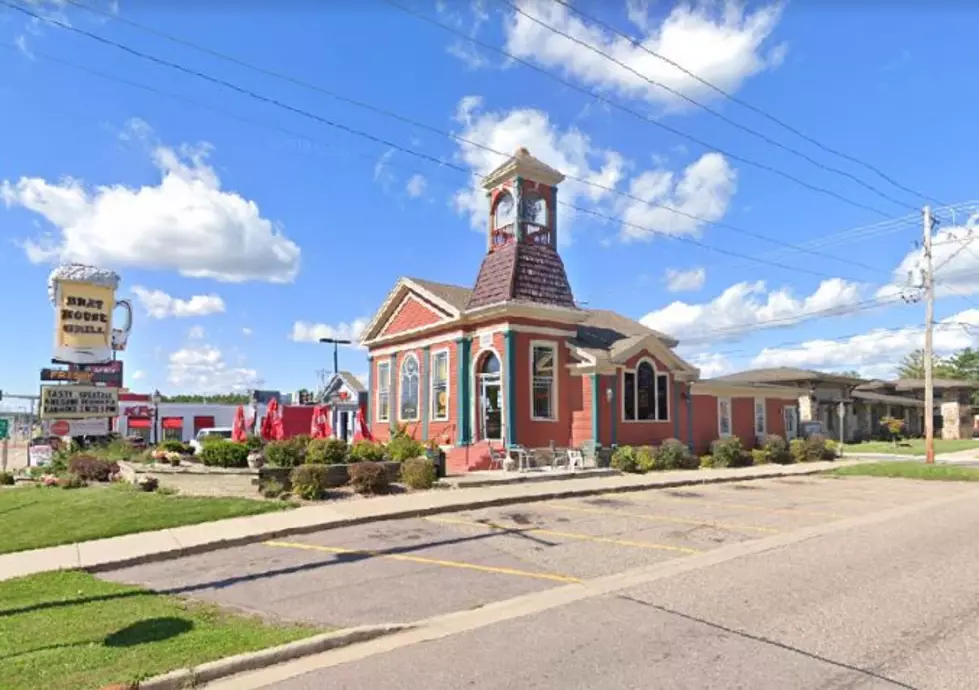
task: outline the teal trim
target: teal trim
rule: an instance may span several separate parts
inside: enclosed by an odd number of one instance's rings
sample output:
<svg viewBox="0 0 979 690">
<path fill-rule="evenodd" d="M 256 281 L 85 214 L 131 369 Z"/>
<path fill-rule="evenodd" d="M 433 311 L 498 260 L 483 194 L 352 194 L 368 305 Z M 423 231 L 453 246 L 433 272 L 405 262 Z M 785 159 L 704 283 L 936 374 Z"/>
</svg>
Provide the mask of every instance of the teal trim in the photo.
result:
<svg viewBox="0 0 979 690">
<path fill-rule="evenodd" d="M 591 407 L 591 432 L 593 443 L 600 443 L 600 400 L 599 396 L 600 382 L 600 377 L 596 372 L 591 375 L 592 394 Z"/>
<path fill-rule="evenodd" d="M 514 179 L 513 191 L 515 212 L 515 241 L 519 243 L 523 241 L 525 233 L 525 227 L 523 221 L 524 217 L 522 212 L 523 200 L 522 178 L 516 176 Z"/>
<path fill-rule="evenodd" d="M 679 388 L 680 384 L 674 380 L 671 387 L 672 391 L 670 412 L 673 416 L 674 438 L 679 439 L 680 437 L 680 429 L 678 409 L 679 405 Z"/>
<path fill-rule="evenodd" d="M 471 440 L 470 405 L 471 398 L 469 370 L 470 350 L 471 342 L 468 336 L 455 340 L 458 365 L 456 386 L 457 422 L 457 446 L 468 446 Z"/>
<path fill-rule="evenodd" d="M 694 439 L 693 400 L 692 391 L 688 383 L 686 399 L 687 417 L 687 432 L 688 438 L 687 440 L 689 449 L 693 452 L 694 446 Z"/>
<path fill-rule="evenodd" d="M 397 370 L 397 354 L 390 354 L 390 371 L 389 400 L 389 424 L 390 432 L 393 437 L 397 430 L 397 415 L 400 410 L 399 400 L 397 392 L 399 387 L 399 374 Z"/>
<path fill-rule="evenodd" d="M 516 339 L 513 332 L 509 330 L 504 333 L 506 378 L 505 386 L 506 412 L 506 439 L 507 445 L 517 445 L 516 402 Z"/>
<path fill-rule="evenodd" d="M 429 439 L 429 418 L 431 405 L 429 380 L 430 372 L 430 346 L 425 346 L 422 351 L 422 361 L 420 364 L 420 377 L 419 404 L 422 408 L 421 413 L 422 430 L 421 437 L 424 441 Z"/>
<path fill-rule="evenodd" d="M 367 427 L 372 429 L 376 414 L 372 407 L 372 402 L 375 398 L 375 394 L 373 389 L 374 375 L 374 358 L 369 355 L 367 359 L 368 365 L 368 373 L 366 409 Z"/>
<path fill-rule="evenodd" d="M 612 391 L 610 417 L 611 421 L 610 426 L 610 445 L 615 446 L 617 442 L 617 421 L 619 406 L 617 400 L 617 386 L 619 378 L 618 370 L 617 369 L 611 378 L 610 390 Z"/>
</svg>

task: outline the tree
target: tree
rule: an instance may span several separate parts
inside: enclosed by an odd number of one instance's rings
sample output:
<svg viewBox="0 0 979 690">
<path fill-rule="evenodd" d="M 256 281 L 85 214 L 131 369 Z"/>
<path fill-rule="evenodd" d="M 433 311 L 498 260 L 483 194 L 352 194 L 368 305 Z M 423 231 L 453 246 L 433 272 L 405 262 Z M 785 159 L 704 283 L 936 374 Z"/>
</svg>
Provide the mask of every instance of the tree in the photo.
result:
<svg viewBox="0 0 979 690">
<path fill-rule="evenodd" d="M 855 370 L 846 370 L 834 373 L 834 375 L 843 377 L 858 378 L 863 378 L 860 373 Z"/>
<path fill-rule="evenodd" d="M 229 393 L 227 394 L 214 394 L 210 395 L 196 394 L 181 394 L 166 396 L 161 396 L 161 400 L 165 402 L 184 403 L 201 403 L 224 404 L 231 405 L 248 403 L 250 399 L 247 394 L 239 393 Z"/>
<path fill-rule="evenodd" d="M 979 351 L 967 347 L 948 358 L 945 363 L 948 370 L 942 377 L 960 380 L 979 381 Z"/>
<path fill-rule="evenodd" d="M 925 377 L 924 368 L 925 359 L 923 349 L 917 349 L 904 356 L 901 361 L 898 367 L 897 372 L 898 377 L 904 379 L 922 379 Z M 948 362 L 937 357 L 933 356 L 932 360 L 933 374 L 936 378 L 960 378 L 953 375 L 954 371 L 953 367 Z"/>
</svg>

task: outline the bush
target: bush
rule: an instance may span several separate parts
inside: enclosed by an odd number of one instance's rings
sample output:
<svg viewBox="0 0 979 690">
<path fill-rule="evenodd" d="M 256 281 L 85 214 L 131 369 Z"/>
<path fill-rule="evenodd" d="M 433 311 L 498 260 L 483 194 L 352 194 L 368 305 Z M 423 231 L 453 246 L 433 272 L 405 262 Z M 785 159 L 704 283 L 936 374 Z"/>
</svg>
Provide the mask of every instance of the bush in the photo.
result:
<svg viewBox="0 0 979 690">
<path fill-rule="evenodd" d="M 57 479 L 57 486 L 64 489 L 72 489 L 83 488 L 88 485 L 85 480 L 76 474 L 70 474 L 68 475 Z"/>
<path fill-rule="evenodd" d="M 143 476 L 138 478 L 135 486 L 140 490 L 146 492 L 155 492 L 159 487 L 159 482 L 156 477 L 148 476 Z"/>
<path fill-rule="evenodd" d="M 635 459 L 637 468 L 636 472 L 645 473 L 663 468 L 657 465 L 657 458 L 655 454 L 655 449 L 649 446 L 641 446 L 635 453 Z"/>
<path fill-rule="evenodd" d="M 770 457 L 767 451 L 762 448 L 753 448 L 750 453 L 752 458 L 752 463 L 755 465 L 762 465 L 770 463 Z"/>
<path fill-rule="evenodd" d="M 170 439 L 162 442 L 159 446 L 160 449 L 169 452 L 178 453 L 182 455 L 192 455 L 194 451 L 193 447 L 178 440 Z"/>
<path fill-rule="evenodd" d="M 806 458 L 806 443 L 804 439 L 796 438 L 791 441 L 789 445 L 789 451 L 792 458 L 793 462 L 805 462 Z"/>
<path fill-rule="evenodd" d="M 635 473 L 639 471 L 637 454 L 635 449 L 631 446 L 619 446 L 613 452 L 610 464 L 611 467 L 620 471 L 630 473 Z"/>
<path fill-rule="evenodd" d="M 311 440 L 307 448 L 306 459 L 306 463 L 332 465 L 346 462 L 348 454 L 348 447 L 345 441 L 335 438 L 328 438 L 326 439 L 319 438 Z"/>
<path fill-rule="evenodd" d="M 712 444 L 711 449 L 714 467 L 738 467 L 751 465 L 752 459 L 751 455 L 744 451 L 740 438 L 733 436 L 728 438 L 715 440 Z"/>
<path fill-rule="evenodd" d="M 387 493 L 389 485 L 388 477 L 385 467 L 380 463 L 365 461 L 352 464 L 349 467 L 350 486 L 358 493 L 368 495 Z"/>
<path fill-rule="evenodd" d="M 263 497 L 270 499 L 279 498 L 285 493 L 285 488 L 281 483 L 274 479 L 268 479 L 260 485 L 260 491 Z"/>
<path fill-rule="evenodd" d="M 130 442 L 124 439 L 114 439 L 100 449 L 100 455 L 108 459 L 120 461 L 128 461 L 137 455 L 137 451 Z"/>
<path fill-rule="evenodd" d="M 824 460 L 833 460 L 837 458 L 839 454 L 839 442 L 832 440 L 827 440 L 825 446 Z"/>
<path fill-rule="evenodd" d="M 354 443 L 349 452 L 349 458 L 350 462 L 380 462 L 384 460 L 386 452 L 385 448 L 382 444 L 364 440 Z"/>
<path fill-rule="evenodd" d="M 408 486 L 413 489 L 428 489 L 432 487 L 436 480 L 436 471 L 435 464 L 432 460 L 422 457 L 406 459 L 401 468 L 401 473 L 402 481 Z"/>
<path fill-rule="evenodd" d="M 325 464 L 306 464 L 295 468 L 290 474 L 290 480 L 293 492 L 296 496 L 305 500 L 316 500 L 321 498 L 328 487 L 328 470 Z"/>
<path fill-rule="evenodd" d="M 247 435 L 245 444 L 249 451 L 253 451 L 260 450 L 264 447 L 265 443 L 261 436 L 254 434 Z"/>
<path fill-rule="evenodd" d="M 700 456 L 700 468 L 714 468 L 714 459 L 713 455 L 708 454 Z"/>
<path fill-rule="evenodd" d="M 236 443 L 226 439 L 220 439 L 216 441 L 208 441 L 202 444 L 200 456 L 203 465 L 230 468 L 240 468 L 247 467 L 248 449 L 244 444 Z"/>
<path fill-rule="evenodd" d="M 765 437 L 762 448 L 766 456 L 766 462 L 770 462 L 780 464 L 789 464 L 794 462 L 793 456 L 790 450 L 789 445 L 784 438 L 776 434 L 772 434 Z"/>
<path fill-rule="evenodd" d="M 402 462 L 409 459 L 425 456 L 425 447 L 421 442 L 417 441 L 409 436 L 399 434 L 392 438 L 387 447 L 387 454 L 392 461 Z"/>
<path fill-rule="evenodd" d="M 15 484 L 15 478 L 13 474 L 9 472 L 2 471 L 0 474 L 0 486 L 9 486 Z"/>
<path fill-rule="evenodd" d="M 671 438 L 663 442 L 655 451 L 655 469 L 673 470 L 682 469 L 695 469 L 700 466 L 699 459 L 691 453 L 687 445 L 677 439 Z"/>
<path fill-rule="evenodd" d="M 813 434 L 804 440 L 804 462 L 815 462 L 835 458 L 835 446 L 831 451 L 829 445 L 830 441 L 824 436 L 820 434 Z"/>
<path fill-rule="evenodd" d="M 93 455 L 84 453 L 79 453 L 69 457 L 67 465 L 67 472 L 85 481 L 108 482 L 113 474 L 119 471 L 119 465 L 113 461 L 97 457 Z"/>
<path fill-rule="evenodd" d="M 305 436 L 297 436 L 285 440 L 268 442 L 265 446 L 264 451 L 265 459 L 269 465 L 279 467 L 296 467 L 303 464 L 306 460 L 308 450 L 309 438 Z M 246 462 L 247 462 L 248 446 L 241 446 L 245 451 Z"/>
</svg>

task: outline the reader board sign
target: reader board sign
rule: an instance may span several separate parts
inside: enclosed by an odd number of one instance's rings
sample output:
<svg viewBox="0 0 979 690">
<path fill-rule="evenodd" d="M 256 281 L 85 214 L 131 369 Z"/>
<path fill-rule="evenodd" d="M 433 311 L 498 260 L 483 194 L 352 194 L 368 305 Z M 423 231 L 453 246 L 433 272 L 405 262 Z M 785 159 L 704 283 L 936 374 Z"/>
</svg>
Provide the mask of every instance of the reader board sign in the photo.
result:
<svg viewBox="0 0 979 690">
<path fill-rule="evenodd" d="M 109 422 L 108 418 L 60 419 L 45 420 L 42 425 L 46 434 L 60 437 L 93 436 L 107 436 L 109 429 Z"/>
<path fill-rule="evenodd" d="M 118 389 L 80 385 L 42 386 L 41 393 L 41 420 L 58 419 L 65 420 L 95 418 L 109 418 L 118 416 Z"/>
</svg>

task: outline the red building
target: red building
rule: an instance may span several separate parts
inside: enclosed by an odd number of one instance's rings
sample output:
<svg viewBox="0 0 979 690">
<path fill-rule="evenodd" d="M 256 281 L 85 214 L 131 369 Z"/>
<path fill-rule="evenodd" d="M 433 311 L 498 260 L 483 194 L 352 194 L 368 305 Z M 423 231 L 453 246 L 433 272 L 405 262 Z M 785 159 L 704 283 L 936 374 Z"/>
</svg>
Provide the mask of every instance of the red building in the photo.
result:
<svg viewBox="0 0 979 690">
<path fill-rule="evenodd" d="M 774 387 L 698 382 L 699 371 L 675 353 L 676 340 L 611 311 L 578 307 L 557 248 L 556 201 L 562 175 L 522 149 L 483 180 L 488 202 L 487 248 L 473 288 L 401 277 L 364 332 L 362 340 L 369 352 L 370 421 L 375 436 L 384 441 L 402 424 L 418 439 L 435 439 L 448 449 L 450 472 L 474 468 L 488 444 L 571 447 L 655 444 L 669 438 L 683 439 L 699 452 L 720 436 L 735 433 L 750 446 L 757 432 L 784 433 L 783 404 L 795 404 L 795 391 Z"/>
</svg>

